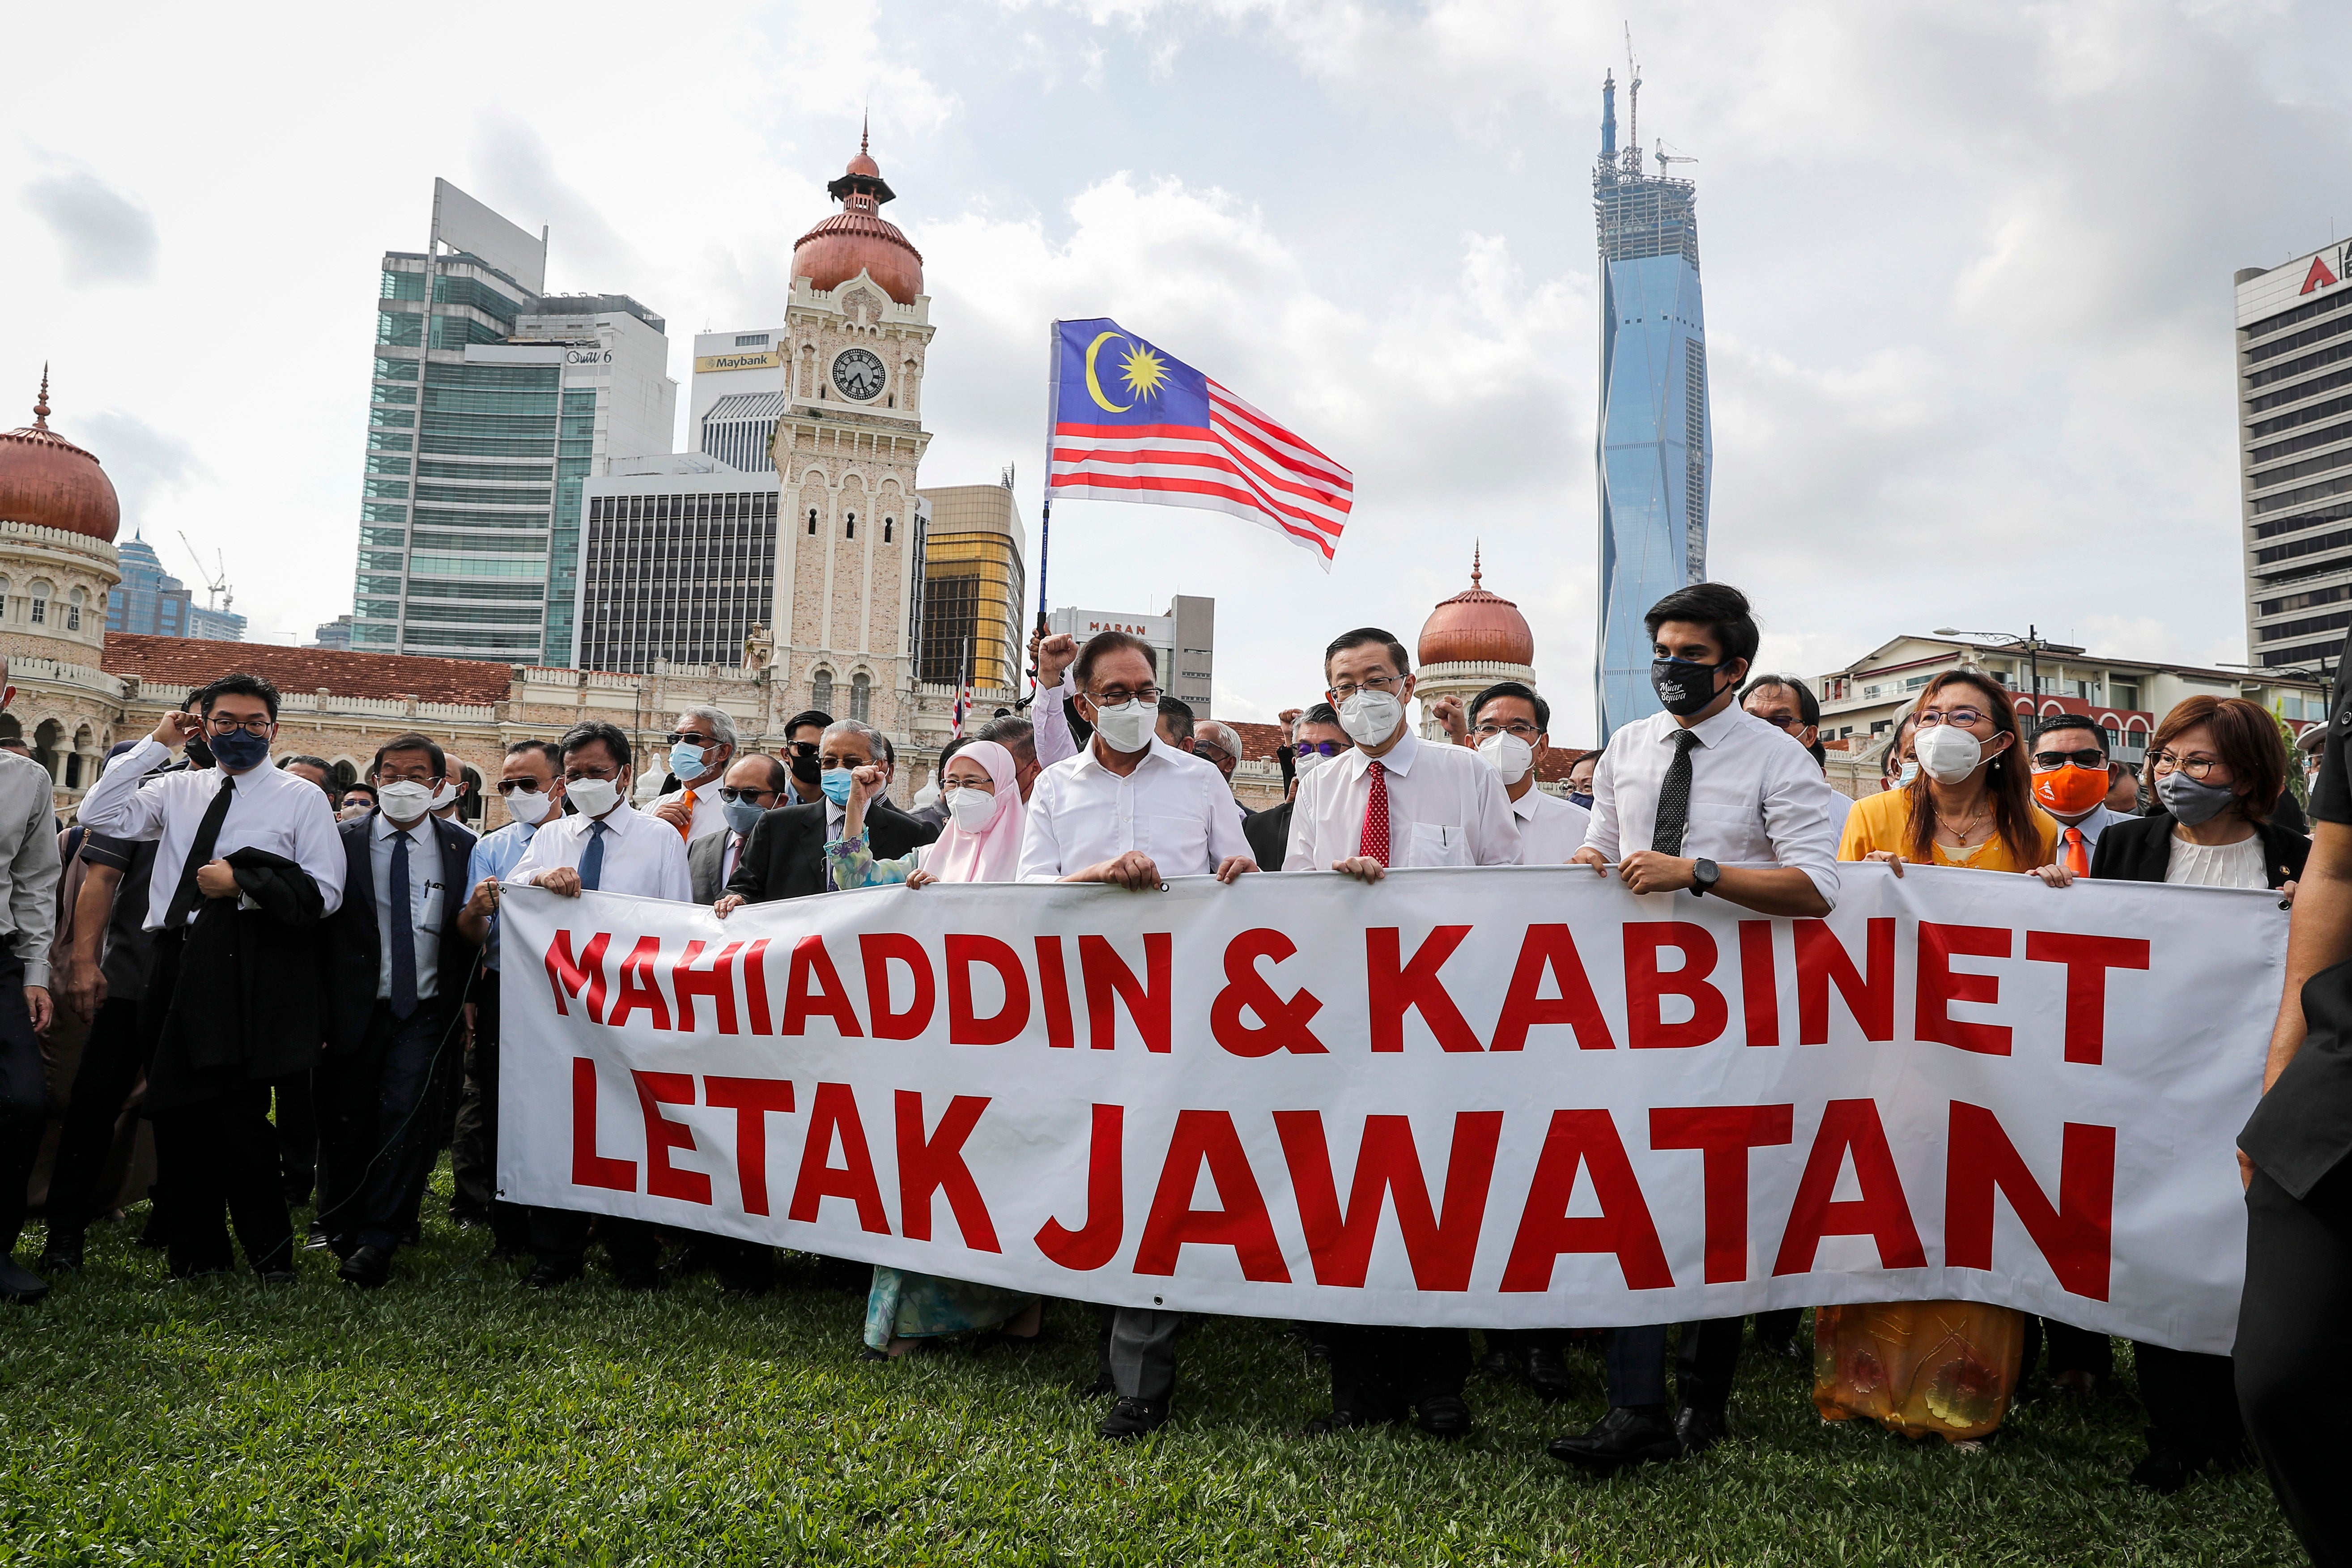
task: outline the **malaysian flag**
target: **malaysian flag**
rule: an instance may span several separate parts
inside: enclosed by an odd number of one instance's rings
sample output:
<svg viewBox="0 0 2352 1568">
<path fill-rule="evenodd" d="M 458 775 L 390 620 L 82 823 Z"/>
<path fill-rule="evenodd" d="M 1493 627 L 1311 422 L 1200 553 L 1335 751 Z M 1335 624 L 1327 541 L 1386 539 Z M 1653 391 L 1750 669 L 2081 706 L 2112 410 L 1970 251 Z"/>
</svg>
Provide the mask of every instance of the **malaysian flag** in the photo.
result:
<svg viewBox="0 0 2352 1568">
<path fill-rule="evenodd" d="M 1328 572 L 1352 502 L 1352 476 L 1345 468 L 1213 380 L 1106 319 L 1055 322 L 1049 499 L 1058 496 L 1204 508 L 1225 511 L 1276 530 L 1315 554 Z"/>
</svg>

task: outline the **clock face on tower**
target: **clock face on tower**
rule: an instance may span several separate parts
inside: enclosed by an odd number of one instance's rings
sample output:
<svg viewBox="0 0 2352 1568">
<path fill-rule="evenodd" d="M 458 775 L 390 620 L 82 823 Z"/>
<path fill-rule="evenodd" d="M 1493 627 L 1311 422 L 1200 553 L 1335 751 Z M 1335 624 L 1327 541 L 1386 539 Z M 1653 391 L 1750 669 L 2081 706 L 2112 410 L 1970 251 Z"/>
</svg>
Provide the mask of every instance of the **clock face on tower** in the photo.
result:
<svg viewBox="0 0 2352 1568">
<path fill-rule="evenodd" d="M 880 395 L 885 385 L 886 373 L 883 362 L 874 353 L 863 348 L 852 348 L 842 353 L 832 362 L 832 381 L 842 395 L 853 400 L 865 401 Z"/>
</svg>

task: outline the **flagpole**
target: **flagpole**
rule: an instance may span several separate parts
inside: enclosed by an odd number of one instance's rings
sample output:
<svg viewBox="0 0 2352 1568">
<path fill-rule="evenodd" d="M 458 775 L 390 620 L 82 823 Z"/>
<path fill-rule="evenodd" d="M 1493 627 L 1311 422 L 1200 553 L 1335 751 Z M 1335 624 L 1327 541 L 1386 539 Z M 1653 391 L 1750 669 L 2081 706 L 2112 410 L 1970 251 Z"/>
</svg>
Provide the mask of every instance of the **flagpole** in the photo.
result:
<svg viewBox="0 0 2352 1568">
<path fill-rule="evenodd" d="M 1049 323 L 1049 389 L 1045 454 L 1040 522 L 1038 606 L 1034 631 L 1041 638 L 1046 631 L 1048 619 L 1047 582 L 1050 551 L 1050 517 L 1052 498 L 1054 427 L 1058 415 L 1059 373 L 1061 364 L 1059 321 Z M 1028 669 L 1030 694 L 1024 707 L 1034 701 L 1038 688 L 1038 668 L 1033 664 Z"/>
</svg>

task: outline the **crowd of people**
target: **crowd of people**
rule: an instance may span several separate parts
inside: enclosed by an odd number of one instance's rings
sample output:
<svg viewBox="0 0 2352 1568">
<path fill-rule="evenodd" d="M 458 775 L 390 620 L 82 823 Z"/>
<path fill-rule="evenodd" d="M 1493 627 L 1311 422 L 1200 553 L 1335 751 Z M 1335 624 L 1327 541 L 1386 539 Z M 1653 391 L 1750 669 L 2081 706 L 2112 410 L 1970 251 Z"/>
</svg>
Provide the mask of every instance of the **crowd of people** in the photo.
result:
<svg viewBox="0 0 2352 1568">
<path fill-rule="evenodd" d="M 1822 917 L 1838 902 L 1842 863 L 1956 867 L 2035 877 L 2055 892 L 2084 877 L 2274 890 L 2294 905 L 2286 996 L 2216 1000 L 2280 1009 L 2263 1105 L 2241 1142 L 2251 1217 L 2246 1304 L 2235 1358 L 2131 1347 L 2149 1444 L 2131 1479 L 2159 1491 L 2258 1458 L 2317 1562 L 2341 1562 L 2352 1521 L 2336 1486 L 2340 1359 L 2324 1350 L 2352 1295 L 2352 794 L 2335 723 L 2305 821 L 2275 719 L 2245 700 L 2193 697 L 2165 716 L 2138 772 L 2112 759 L 2107 731 L 2073 714 L 2024 721 L 2007 685 L 1969 667 L 1931 679 L 1887 739 L 1880 792 L 1851 800 L 1826 781 L 1818 700 L 1801 679 L 1755 672 L 1759 626 L 1737 589 L 1701 583 L 1664 598 L 1648 615 L 1659 710 L 1574 760 L 1560 795 L 1538 785 L 1552 747 L 1547 700 L 1516 681 L 1433 705 L 1431 736 L 1409 720 L 1416 680 L 1402 643 L 1373 626 L 1343 632 L 1324 651 L 1322 700 L 1284 718 L 1285 799 L 1254 813 L 1232 793 L 1243 740 L 1160 690 L 1151 647 L 1123 632 L 1035 639 L 1036 699 L 949 745 L 920 809 L 894 805 L 892 742 L 861 721 L 799 714 L 773 754 L 747 749 L 725 711 L 689 707 L 667 736 L 661 793 L 641 798 L 631 737 L 604 721 L 509 747 L 496 785 L 510 821 L 479 839 L 459 822 L 451 760 L 425 734 L 396 735 L 339 795 L 319 758 L 272 758 L 278 694 L 252 675 L 225 675 L 113 754 L 62 830 L 37 765 L 0 756 L 0 849 L 13 927 L 0 976 L 0 1244 L 17 1240 L 44 1118 L 42 1040 L 60 1006 L 88 1027 L 49 1171 L 39 1271 L 0 1261 L 0 1296 L 28 1303 L 81 1264 L 88 1228 L 119 1199 L 106 1179 L 133 1115 L 153 1124 L 152 1233 L 178 1278 L 247 1266 L 266 1280 L 290 1279 L 304 1247 L 327 1250 L 352 1287 L 383 1287 L 413 1241 L 438 1149 L 451 1147 L 457 1207 L 540 1290 L 581 1278 L 592 1241 L 630 1289 L 706 1268 L 730 1292 L 772 1288 L 772 1248 L 608 1216 L 515 1206 L 497 1195 L 501 889 L 516 884 L 702 903 L 724 920 L 744 906 L 887 883 L 1088 881 L 1149 893 L 1171 877 L 1333 872 L 1370 883 L 1401 867 L 1582 865 L 1638 892 L 1711 897 L 1767 916 Z M 1719 1442 L 1748 1323 L 1737 1319 L 1626 1329 L 1486 1333 L 1483 1364 L 1464 1329 L 1301 1324 L 1329 1364 L 1328 1432 L 1409 1420 L 1439 1437 L 1469 1431 L 1468 1380 L 1477 1365 L 1563 1397 L 1573 1343 L 1597 1344 L 1606 1365 L 1608 1413 L 1549 1451 L 1590 1471 L 1678 1459 Z M 1925 1302 L 1873 1310 L 1932 1314 L 1983 1355 L 1994 1385 L 1969 1436 L 1990 1430 L 2046 1351 L 2052 1395 L 2095 1390 L 2115 1369 L 2105 1336 L 1974 1302 Z M 1036 1337 L 1043 1302 L 1019 1292 L 876 1268 L 857 1354 L 888 1362 L 944 1333 Z M 1170 1418 L 1181 1314 L 1122 1307 L 1100 1314 L 1101 1435 L 1140 1437 Z M 1759 1345 L 1801 1358 L 1798 1312 L 1759 1317 Z M 1859 1411 L 1824 1355 L 1815 1394 L 1826 1415 Z M 1816 1343 L 1844 1331 L 1822 1309 Z"/>
</svg>

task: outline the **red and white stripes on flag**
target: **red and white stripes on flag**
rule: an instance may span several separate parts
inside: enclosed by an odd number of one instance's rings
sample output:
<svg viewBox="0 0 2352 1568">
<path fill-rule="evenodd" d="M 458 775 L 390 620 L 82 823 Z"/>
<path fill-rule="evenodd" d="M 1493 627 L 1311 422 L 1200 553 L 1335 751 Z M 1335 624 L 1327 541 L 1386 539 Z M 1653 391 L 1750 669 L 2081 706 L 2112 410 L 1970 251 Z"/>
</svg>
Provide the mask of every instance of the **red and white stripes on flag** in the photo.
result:
<svg viewBox="0 0 2352 1568">
<path fill-rule="evenodd" d="M 1316 554 L 1328 572 L 1353 503 L 1350 471 L 1218 384 L 1206 378 L 1208 425 L 1057 422 L 1053 430 L 1050 486 L 1053 496 L 1216 509 L 1273 529 Z"/>
</svg>

